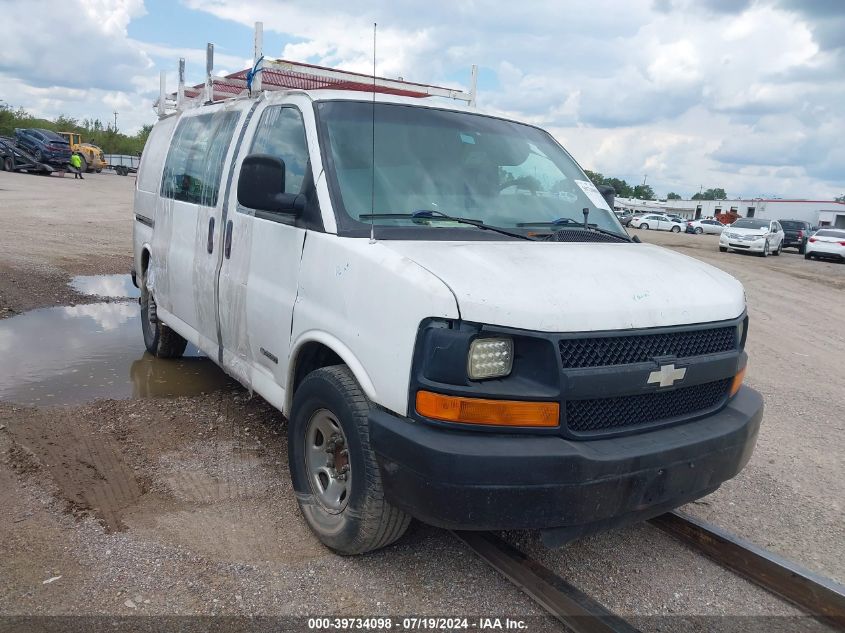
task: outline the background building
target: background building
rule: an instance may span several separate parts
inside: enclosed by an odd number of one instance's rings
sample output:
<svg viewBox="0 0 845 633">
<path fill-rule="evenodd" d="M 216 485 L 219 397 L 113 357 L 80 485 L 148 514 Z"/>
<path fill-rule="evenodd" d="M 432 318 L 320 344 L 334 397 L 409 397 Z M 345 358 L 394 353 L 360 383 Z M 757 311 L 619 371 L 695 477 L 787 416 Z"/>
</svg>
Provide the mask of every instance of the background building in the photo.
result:
<svg viewBox="0 0 845 633">
<path fill-rule="evenodd" d="M 648 201 L 623 198 L 616 198 L 615 205 L 616 209 L 630 209 L 636 212 L 659 212 L 675 214 L 690 219 L 713 217 L 718 213 L 726 213 L 734 211 L 743 217 L 752 217 L 774 219 L 790 219 L 807 221 L 816 226 L 829 226 L 845 229 L 845 203 L 835 201 L 774 199 L 691 200 Z"/>
</svg>

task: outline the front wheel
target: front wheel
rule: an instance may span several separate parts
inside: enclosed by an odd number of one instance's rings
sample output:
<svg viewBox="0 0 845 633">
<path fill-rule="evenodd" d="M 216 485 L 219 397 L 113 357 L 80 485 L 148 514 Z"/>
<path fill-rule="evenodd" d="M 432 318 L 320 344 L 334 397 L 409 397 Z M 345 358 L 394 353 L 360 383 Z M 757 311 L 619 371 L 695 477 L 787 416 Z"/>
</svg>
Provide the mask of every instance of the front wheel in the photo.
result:
<svg viewBox="0 0 845 633">
<path fill-rule="evenodd" d="M 700 227 L 696 227 L 694 230 L 695 234 L 697 234 L 699 235 L 703 233 L 703 229 Z"/>
<path fill-rule="evenodd" d="M 720 246 L 719 249 L 719 251 L 723 253 L 728 251 L 728 249 L 729 248 Z"/>
<path fill-rule="evenodd" d="M 9 172 L 13 171 L 14 167 L 14 162 L 12 157 L 8 156 L 3 160 L 3 164 L 2 165 L 4 170 Z"/>
<path fill-rule="evenodd" d="M 385 498 L 380 472 L 369 438 L 369 419 L 370 403 L 347 366 L 339 365 L 317 369 L 306 376 L 295 392 L 288 429 L 289 468 L 300 509 L 308 525 L 323 544 L 337 552 L 346 555 L 359 554 L 387 546 L 402 536 L 410 523 L 410 516 L 391 505 Z"/>
<path fill-rule="evenodd" d="M 678 226 L 673 226 L 670 230 L 674 233 L 679 233 L 680 231 L 680 227 Z"/>
<path fill-rule="evenodd" d="M 149 353 L 160 358 L 178 358 L 182 356 L 187 346 L 187 340 L 163 323 L 157 316 L 156 305 L 152 291 L 147 287 L 147 279 L 148 271 L 144 271 L 141 281 L 141 295 L 140 300 L 142 332 L 146 348 Z"/>
<path fill-rule="evenodd" d="M 760 255 L 761 257 L 765 258 L 769 256 L 770 252 L 770 245 L 768 241 L 766 241 L 764 245 L 764 248 Z"/>
<path fill-rule="evenodd" d="M 644 223 L 640 225 L 641 230 L 642 229 L 647 230 L 649 229 L 649 225 L 646 223 Z"/>
<path fill-rule="evenodd" d="M 88 165 L 87 161 L 84 156 L 80 156 L 81 162 L 79 169 L 80 173 L 87 173 L 88 169 Z"/>
<path fill-rule="evenodd" d="M 36 161 L 40 163 L 43 162 L 43 157 L 42 153 L 40 149 L 36 149 L 33 155 Z"/>
<path fill-rule="evenodd" d="M 780 256 L 783 247 L 783 243 L 781 242 L 778 246 L 778 247 L 772 254 L 775 256 Z"/>
</svg>

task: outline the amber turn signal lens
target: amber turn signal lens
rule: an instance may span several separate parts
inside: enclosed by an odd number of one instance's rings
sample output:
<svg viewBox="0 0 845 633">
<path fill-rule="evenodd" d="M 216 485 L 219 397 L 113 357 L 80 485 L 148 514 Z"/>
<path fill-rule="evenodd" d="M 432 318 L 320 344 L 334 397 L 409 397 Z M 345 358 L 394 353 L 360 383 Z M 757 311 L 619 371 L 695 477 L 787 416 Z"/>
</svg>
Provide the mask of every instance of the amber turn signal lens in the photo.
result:
<svg viewBox="0 0 845 633">
<path fill-rule="evenodd" d="M 555 427 L 559 425 L 559 404 L 555 402 L 538 402 L 495 400 L 448 396 L 426 391 L 418 391 L 416 398 L 416 409 L 419 414 L 429 418 L 443 421 L 482 425 L 524 427 Z"/>
<path fill-rule="evenodd" d="M 746 367 L 744 367 L 735 375 L 731 384 L 730 390 L 729 397 L 733 397 L 738 391 L 742 385 L 746 371 Z"/>
</svg>

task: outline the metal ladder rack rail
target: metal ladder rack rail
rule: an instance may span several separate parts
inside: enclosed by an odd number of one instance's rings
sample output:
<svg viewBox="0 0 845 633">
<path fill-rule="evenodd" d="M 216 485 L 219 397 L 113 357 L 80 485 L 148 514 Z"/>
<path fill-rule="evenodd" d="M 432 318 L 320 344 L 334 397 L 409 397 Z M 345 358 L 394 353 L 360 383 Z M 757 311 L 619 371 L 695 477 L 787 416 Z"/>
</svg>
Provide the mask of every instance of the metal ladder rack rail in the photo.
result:
<svg viewBox="0 0 845 633">
<path fill-rule="evenodd" d="M 212 76 L 214 44 L 208 44 L 206 56 L 206 78 L 204 83 L 186 87 L 184 79 L 185 59 L 179 59 L 178 92 L 167 94 L 164 70 L 160 76 L 160 93 L 155 105 L 160 118 L 171 112 L 206 103 L 253 95 L 266 91 L 331 89 L 381 93 L 420 98 L 435 96 L 463 101 L 471 106 L 475 106 L 477 78 L 477 66 L 473 65 L 471 69 L 471 89 L 467 91 L 440 86 L 385 78 L 354 72 L 280 59 L 271 59 L 263 57 L 263 23 L 255 22 L 255 37 L 254 62 L 253 68 L 242 70 L 220 78 Z"/>
</svg>

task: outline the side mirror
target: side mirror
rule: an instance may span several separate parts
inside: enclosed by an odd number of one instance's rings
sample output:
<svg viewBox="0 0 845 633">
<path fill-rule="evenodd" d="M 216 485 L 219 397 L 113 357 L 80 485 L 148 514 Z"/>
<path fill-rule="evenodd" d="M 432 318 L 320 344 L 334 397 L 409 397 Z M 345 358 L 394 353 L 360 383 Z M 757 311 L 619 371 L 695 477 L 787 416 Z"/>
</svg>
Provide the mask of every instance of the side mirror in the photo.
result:
<svg viewBox="0 0 845 633">
<path fill-rule="evenodd" d="M 284 193 L 285 183 L 285 166 L 283 161 L 277 157 L 265 154 L 251 154 L 246 157 L 241 166 L 238 184 L 237 197 L 238 201 L 242 206 L 257 210 L 298 215 L 305 209 L 306 199 L 304 195 Z"/>
<path fill-rule="evenodd" d="M 608 185 L 600 185 L 596 187 L 608 204 L 612 211 L 614 207 L 615 197 L 615 191 L 613 187 Z"/>
</svg>

